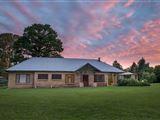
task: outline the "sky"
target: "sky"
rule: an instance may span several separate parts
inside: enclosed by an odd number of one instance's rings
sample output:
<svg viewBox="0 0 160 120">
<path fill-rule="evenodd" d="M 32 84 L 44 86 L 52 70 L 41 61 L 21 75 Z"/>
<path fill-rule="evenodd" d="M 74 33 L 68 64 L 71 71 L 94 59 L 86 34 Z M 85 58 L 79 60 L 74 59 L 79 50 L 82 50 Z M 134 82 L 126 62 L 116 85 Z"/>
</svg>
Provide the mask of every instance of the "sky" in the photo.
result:
<svg viewBox="0 0 160 120">
<path fill-rule="evenodd" d="M 102 61 L 111 64 L 116 60 L 123 65 L 124 69 L 129 66 L 135 61 L 136 62 L 143 57 L 153 66 L 160 63 L 160 1 L 156 0 L 53 0 L 20 0 L 0 0 L 0 33 L 10 32 L 15 34 L 22 35 L 24 28 L 31 25 L 35 23 L 50 24 L 55 31 L 57 32 L 63 43 L 64 49 L 62 54 L 64 57 L 75 58 L 87 58 L 96 59 L 100 57 Z"/>
</svg>

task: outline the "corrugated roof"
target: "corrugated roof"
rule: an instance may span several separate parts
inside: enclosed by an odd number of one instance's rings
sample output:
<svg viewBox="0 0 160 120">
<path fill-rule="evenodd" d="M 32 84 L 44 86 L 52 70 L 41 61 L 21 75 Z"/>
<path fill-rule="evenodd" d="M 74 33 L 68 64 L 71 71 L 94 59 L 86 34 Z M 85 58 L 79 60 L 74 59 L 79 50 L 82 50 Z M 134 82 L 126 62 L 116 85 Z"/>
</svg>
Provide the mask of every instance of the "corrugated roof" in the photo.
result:
<svg viewBox="0 0 160 120">
<path fill-rule="evenodd" d="M 135 74 L 130 72 L 125 72 L 120 74 L 121 75 L 130 75 Z"/>
<path fill-rule="evenodd" d="M 7 71 L 68 71 L 72 72 L 77 70 L 82 67 L 88 63 L 90 64 L 102 72 L 123 72 L 123 71 L 112 66 L 103 62 L 99 61 L 95 59 L 86 59 L 68 58 L 54 58 L 38 57 L 34 57 L 27 60 L 7 69 Z"/>
</svg>

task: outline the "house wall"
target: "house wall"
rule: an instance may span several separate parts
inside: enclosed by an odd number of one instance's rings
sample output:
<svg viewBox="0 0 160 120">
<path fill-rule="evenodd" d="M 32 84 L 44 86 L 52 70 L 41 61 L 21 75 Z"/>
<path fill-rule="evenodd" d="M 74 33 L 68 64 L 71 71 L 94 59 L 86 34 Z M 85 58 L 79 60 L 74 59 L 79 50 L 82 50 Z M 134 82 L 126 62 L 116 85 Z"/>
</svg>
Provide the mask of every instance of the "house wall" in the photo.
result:
<svg viewBox="0 0 160 120">
<path fill-rule="evenodd" d="M 106 86 L 110 85 L 108 83 L 108 76 L 110 73 L 91 72 L 78 73 L 78 72 L 73 73 L 69 72 L 9 72 L 8 75 L 9 82 L 8 83 L 8 87 L 11 88 L 28 88 L 35 87 L 33 88 L 40 87 L 83 87 L 83 75 L 85 74 L 89 75 L 89 86 L 95 86 L 93 87 L 100 86 Z M 30 74 L 31 76 L 31 83 L 27 84 L 16 84 L 16 74 Z M 67 84 L 66 86 L 65 81 L 65 77 L 67 74 L 71 74 L 74 75 L 75 83 L 70 85 Z M 103 74 L 105 78 L 105 82 L 101 83 L 103 82 L 94 82 L 94 75 L 96 74 Z M 58 80 L 53 80 L 52 78 L 52 74 L 60 74 L 62 75 L 62 79 Z M 47 80 L 43 79 L 38 79 L 38 74 L 48 74 L 48 78 Z M 111 85 L 117 84 L 117 75 L 119 74 L 111 74 L 114 75 L 113 84 Z"/>
<path fill-rule="evenodd" d="M 78 78 L 80 82 L 81 83 L 78 83 L 82 85 L 79 87 L 83 87 L 83 75 L 88 75 L 89 79 L 88 77 L 89 81 L 89 86 L 93 87 L 100 86 L 107 86 L 108 84 L 108 74 L 106 73 L 101 73 L 97 72 L 93 73 L 95 72 L 86 71 L 85 72 L 79 73 L 77 73 Z M 105 82 L 94 82 L 94 75 L 104 75 Z"/>
<path fill-rule="evenodd" d="M 96 73 L 92 72 L 87 71 L 89 72 L 84 71 L 86 72 L 80 74 L 81 78 L 80 76 L 80 81 L 83 85 L 83 75 L 87 74 L 88 76 L 89 74 L 89 86 L 95 86 L 93 87 L 100 86 L 109 86 L 108 76 L 111 75 L 112 77 L 112 84 L 110 85 L 116 85 L 117 84 L 118 74 L 116 73 L 108 73 L 94 72 Z M 104 75 L 104 77 L 105 81 L 103 82 L 94 82 L 94 75 Z"/>
<path fill-rule="evenodd" d="M 79 86 L 79 76 L 77 76 L 77 74 L 69 72 L 35 72 L 34 79 L 35 80 L 34 87 L 62 87 L 71 86 L 71 87 L 75 86 Z M 66 85 L 65 82 L 65 76 L 68 74 L 74 75 L 75 83 L 70 85 Z M 38 74 L 48 74 L 48 80 L 38 79 Z M 58 79 L 56 80 L 54 79 L 53 81 L 52 77 L 52 74 L 60 74 L 62 75 L 62 79 Z"/>
<path fill-rule="evenodd" d="M 8 88 L 29 88 L 33 87 L 34 77 L 34 73 L 32 72 L 24 72 L 26 73 L 22 72 L 9 72 L 8 75 Z M 29 83 L 24 84 L 16 83 L 16 74 L 30 74 L 31 82 Z"/>
</svg>

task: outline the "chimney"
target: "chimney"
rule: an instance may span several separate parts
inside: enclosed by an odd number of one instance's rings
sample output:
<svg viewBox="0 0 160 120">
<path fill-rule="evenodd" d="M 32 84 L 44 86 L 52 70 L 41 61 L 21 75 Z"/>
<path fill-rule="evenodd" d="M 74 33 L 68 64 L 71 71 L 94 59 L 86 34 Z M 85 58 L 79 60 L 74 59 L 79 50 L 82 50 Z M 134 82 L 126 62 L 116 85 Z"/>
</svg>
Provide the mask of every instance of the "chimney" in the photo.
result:
<svg viewBox="0 0 160 120">
<path fill-rule="evenodd" d="M 101 60 L 99 56 L 98 60 L 100 63 Z"/>
</svg>

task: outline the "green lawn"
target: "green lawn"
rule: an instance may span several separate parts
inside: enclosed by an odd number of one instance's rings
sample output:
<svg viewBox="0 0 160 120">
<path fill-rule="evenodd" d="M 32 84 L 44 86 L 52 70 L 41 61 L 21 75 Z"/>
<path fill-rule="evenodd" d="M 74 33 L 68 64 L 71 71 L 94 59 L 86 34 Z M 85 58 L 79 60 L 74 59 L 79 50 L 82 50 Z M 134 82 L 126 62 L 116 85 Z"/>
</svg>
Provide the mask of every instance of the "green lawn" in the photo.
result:
<svg viewBox="0 0 160 120">
<path fill-rule="evenodd" d="M 104 120 L 160 120 L 160 84 L 155 84 L 149 87 L 109 87 L 87 88 L 66 88 L 44 89 L 12 89 L 0 88 L 0 120 Z"/>
</svg>

